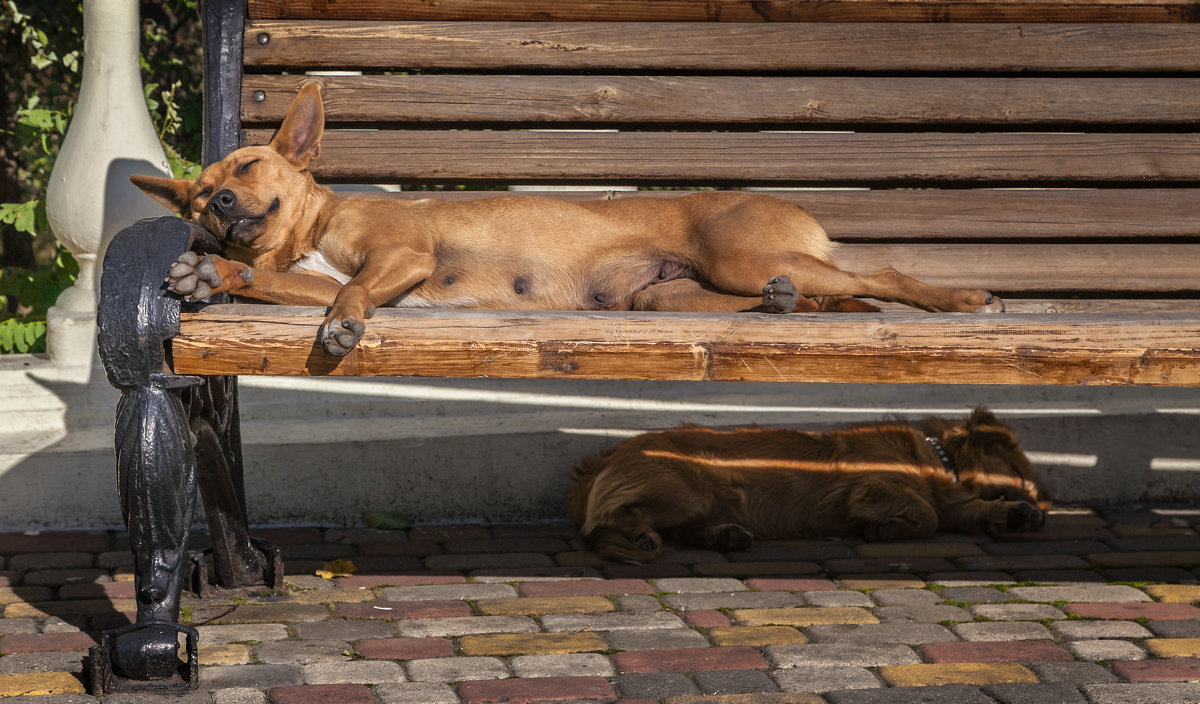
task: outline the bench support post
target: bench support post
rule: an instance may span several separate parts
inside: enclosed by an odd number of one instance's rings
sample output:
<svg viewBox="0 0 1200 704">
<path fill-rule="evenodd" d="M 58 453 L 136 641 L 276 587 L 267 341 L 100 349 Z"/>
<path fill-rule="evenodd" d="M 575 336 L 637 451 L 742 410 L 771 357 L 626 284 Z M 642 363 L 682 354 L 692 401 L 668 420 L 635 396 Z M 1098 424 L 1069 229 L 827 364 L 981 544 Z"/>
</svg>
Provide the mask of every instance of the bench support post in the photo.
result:
<svg viewBox="0 0 1200 704">
<path fill-rule="evenodd" d="M 108 380 L 123 393 L 116 414 L 115 441 L 119 498 L 134 557 L 137 622 L 103 634 L 101 644 L 92 648 L 89 682 L 94 692 L 197 687 L 196 629 L 178 625 L 180 595 L 191 563 L 186 548 L 194 519 L 197 487 L 202 495 L 214 544 L 212 552 L 218 580 L 225 586 L 246 586 L 263 582 L 278 587 L 283 572 L 279 555 L 266 545 L 250 538 L 246 519 L 235 379 L 219 377 L 180 376 L 169 371 L 167 341 L 179 331 L 180 299 L 166 292 L 163 278 L 176 256 L 196 245 L 212 246 L 212 237 L 197 226 L 175 217 L 144 220 L 118 233 L 107 250 L 102 277 L 98 341 Z M 178 657 L 178 634 L 187 635 L 188 659 L 182 665 Z M 206 569 L 199 582 L 207 583 Z"/>
</svg>

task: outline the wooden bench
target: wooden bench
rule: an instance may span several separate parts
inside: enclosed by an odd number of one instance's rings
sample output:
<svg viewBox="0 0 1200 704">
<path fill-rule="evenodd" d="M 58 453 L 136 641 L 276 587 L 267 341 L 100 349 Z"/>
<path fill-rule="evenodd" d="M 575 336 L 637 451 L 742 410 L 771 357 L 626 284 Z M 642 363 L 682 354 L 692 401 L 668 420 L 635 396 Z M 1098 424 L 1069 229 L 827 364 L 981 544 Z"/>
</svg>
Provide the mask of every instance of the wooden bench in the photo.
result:
<svg viewBox="0 0 1200 704">
<path fill-rule="evenodd" d="M 222 303 L 184 307 L 161 286 L 167 265 L 185 248 L 213 246 L 212 237 L 178 218 L 142 221 L 119 234 L 105 260 L 100 344 L 111 382 L 125 392 L 117 419 L 118 481 L 137 566 L 138 624 L 108 635 L 94 654 L 93 687 L 159 685 L 195 686 L 194 630 L 189 665 L 175 673 L 179 589 L 189 579 L 202 590 L 212 569 L 221 584 L 279 583 L 279 556 L 247 534 L 234 376 L 251 374 L 939 383 L 1200 385 L 1200 24 L 1200 3 L 1175 0 L 1064 2 L 1057 0 L 833 0 L 828 2 L 699 0 L 339 0 L 248 0 L 207 4 L 206 164 L 241 145 L 266 143 L 303 81 L 322 84 L 328 125 L 314 173 L 321 182 L 418 186 L 445 190 L 394 192 L 393 197 L 477 198 L 491 194 L 468 187 L 595 185 L 612 191 L 552 194 L 562 198 L 643 197 L 616 186 L 767 189 L 810 210 L 839 243 L 838 263 L 856 271 L 892 266 L 936 285 L 988 288 L 1006 299 L 1007 315 L 935 315 L 888 307 L 882 313 L 793 315 L 380 310 L 357 348 L 344 358 L 328 358 L 313 344 L 323 310 Z M 215 548 L 190 562 L 184 550 L 199 485 Z"/>
</svg>

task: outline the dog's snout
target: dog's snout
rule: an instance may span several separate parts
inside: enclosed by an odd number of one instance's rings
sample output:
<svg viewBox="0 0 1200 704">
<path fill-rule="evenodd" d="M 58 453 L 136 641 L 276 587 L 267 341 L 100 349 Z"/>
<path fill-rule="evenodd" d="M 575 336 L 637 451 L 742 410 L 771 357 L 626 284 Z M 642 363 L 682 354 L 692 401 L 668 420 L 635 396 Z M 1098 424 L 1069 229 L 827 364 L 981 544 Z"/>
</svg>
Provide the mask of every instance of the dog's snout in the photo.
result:
<svg viewBox="0 0 1200 704">
<path fill-rule="evenodd" d="M 237 197 L 230 189 L 225 189 L 218 192 L 211 197 L 209 201 L 208 207 L 214 214 L 221 215 L 228 215 L 237 203 Z"/>
</svg>

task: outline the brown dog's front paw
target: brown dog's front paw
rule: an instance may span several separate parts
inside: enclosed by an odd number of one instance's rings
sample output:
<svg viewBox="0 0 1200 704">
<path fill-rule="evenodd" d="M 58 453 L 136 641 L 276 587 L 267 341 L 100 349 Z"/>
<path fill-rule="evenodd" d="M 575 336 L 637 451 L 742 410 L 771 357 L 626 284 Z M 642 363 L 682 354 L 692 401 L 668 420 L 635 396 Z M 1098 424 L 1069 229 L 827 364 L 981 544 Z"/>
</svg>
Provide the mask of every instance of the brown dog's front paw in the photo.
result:
<svg viewBox="0 0 1200 704">
<path fill-rule="evenodd" d="M 787 275 L 782 275 L 771 278 L 763 288 L 762 295 L 762 301 L 763 311 L 782 314 L 794 312 L 799 299 L 799 294 L 793 283 Z"/>
<path fill-rule="evenodd" d="M 334 356 L 344 356 L 357 344 L 365 332 L 365 323 L 355 318 L 347 318 L 343 320 L 334 318 L 326 321 L 318 335 L 324 350 L 327 354 Z"/>
<path fill-rule="evenodd" d="M 1021 501 L 1010 503 L 1007 511 L 1005 529 L 1012 531 L 1024 531 L 1040 529 L 1045 524 L 1045 515 L 1041 510 L 1031 503 Z"/>
<path fill-rule="evenodd" d="M 203 300 L 211 296 L 220 285 L 222 281 L 212 257 L 198 255 L 194 252 L 188 251 L 179 256 L 169 270 L 166 280 L 168 289 L 182 296 L 187 301 Z"/>
<path fill-rule="evenodd" d="M 984 291 L 983 293 L 983 303 L 976 308 L 974 312 L 984 314 L 999 314 L 1007 311 L 1003 300 L 999 297 Z"/>
</svg>

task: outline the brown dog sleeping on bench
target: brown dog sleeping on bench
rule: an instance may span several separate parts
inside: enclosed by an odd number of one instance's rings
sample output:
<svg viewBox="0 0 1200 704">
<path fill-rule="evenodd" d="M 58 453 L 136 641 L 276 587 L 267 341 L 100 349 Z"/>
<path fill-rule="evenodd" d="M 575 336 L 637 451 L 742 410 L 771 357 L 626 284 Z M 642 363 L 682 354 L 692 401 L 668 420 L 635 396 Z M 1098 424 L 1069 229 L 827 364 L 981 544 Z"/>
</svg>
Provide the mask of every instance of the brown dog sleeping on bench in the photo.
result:
<svg viewBox="0 0 1200 704">
<path fill-rule="evenodd" d="M 270 145 L 242 147 L 204 170 L 196 180 L 133 176 L 132 181 L 150 196 L 209 230 L 224 243 L 226 257 L 183 254 L 168 274 L 170 289 L 193 301 L 223 291 L 272 303 L 330 307 L 317 337 L 327 354 L 348 354 L 365 332 L 364 322 L 378 306 L 537 310 L 632 310 L 720 312 L 865 311 L 878 310 L 854 296 L 899 302 L 934 312 L 1002 312 L 1003 303 L 985 291 L 933 287 L 891 269 L 863 275 L 844 272 L 831 263 L 832 242 L 804 209 L 769 196 L 732 192 L 704 192 L 684 197 L 618 199 L 579 203 L 527 196 L 506 196 L 462 202 L 343 197 L 316 183 L 306 167 L 318 154 L 325 121 L 319 88 L 310 82 L 301 89 Z"/>
<path fill-rule="evenodd" d="M 752 427 L 718 430 L 695 426 L 645 434 L 626 440 L 598 457 L 585 459 L 575 472 L 576 485 L 568 492 L 566 512 L 598 554 L 609 560 L 639 562 L 651 560 L 661 551 L 664 537 L 722 551 L 748 548 L 753 540 L 840 536 L 890 541 L 923 538 L 936 531 L 991 532 L 1041 528 L 1048 503 L 1013 432 L 985 409 L 977 408 L 963 423 L 931 418 L 916 424 L 894 421 L 823 433 Z"/>
</svg>

